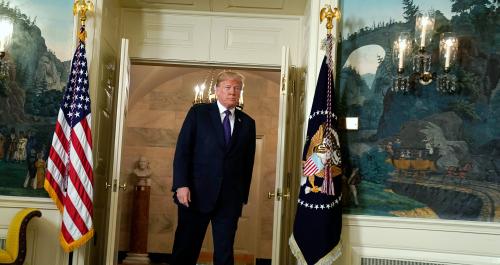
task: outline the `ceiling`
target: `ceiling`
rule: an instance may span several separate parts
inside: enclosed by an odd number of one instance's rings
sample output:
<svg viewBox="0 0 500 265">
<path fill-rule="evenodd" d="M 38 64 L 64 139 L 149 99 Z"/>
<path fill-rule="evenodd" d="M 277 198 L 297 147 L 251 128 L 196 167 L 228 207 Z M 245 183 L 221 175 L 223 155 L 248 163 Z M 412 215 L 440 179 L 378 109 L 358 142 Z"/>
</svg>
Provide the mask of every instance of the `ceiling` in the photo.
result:
<svg viewBox="0 0 500 265">
<path fill-rule="evenodd" d="M 264 14 L 291 15 L 303 15 L 307 0 L 120 0 L 121 6 L 123 7 L 136 8 L 147 8 L 160 9 L 181 10 L 215 12 L 245 13 Z"/>
</svg>

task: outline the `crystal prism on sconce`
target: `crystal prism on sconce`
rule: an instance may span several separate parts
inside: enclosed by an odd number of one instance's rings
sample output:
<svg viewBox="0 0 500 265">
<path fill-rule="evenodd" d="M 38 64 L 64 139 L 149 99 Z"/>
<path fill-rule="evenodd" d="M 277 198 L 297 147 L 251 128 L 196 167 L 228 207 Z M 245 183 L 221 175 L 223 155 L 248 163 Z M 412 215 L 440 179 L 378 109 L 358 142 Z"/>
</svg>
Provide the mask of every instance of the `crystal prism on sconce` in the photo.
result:
<svg viewBox="0 0 500 265">
<path fill-rule="evenodd" d="M 433 14 L 424 15 L 420 13 L 416 17 L 415 31 L 414 40 L 418 49 L 415 55 L 411 56 L 412 48 L 412 42 L 409 32 L 402 32 L 394 43 L 393 50 L 393 54 L 394 64 L 397 65 L 397 74 L 393 79 L 392 86 L 392 90 L 396 92 L 408 92 L 410 88 L 414 88 L 417 81 L 422 85 L 427 85 L 437 78 L 438 82 L 437 87 L 437 91 L 450 93 L 455 91 L 456 77 L 449 73 L 455 59 L 458 47 L 458 39 L 450 33 L 443 33 L 440 42 L 440 61 L 444 68 L 444 73 L 438 77 L 436 73 L 431 71 L 432 61 L 432 54 L 426 50 L 431 42 L 434 31 L 435 20 Z M 408 58 L 412 58 L 412 67 L 413 73 L 405 73 L 408 63 Z"/>
</svg>

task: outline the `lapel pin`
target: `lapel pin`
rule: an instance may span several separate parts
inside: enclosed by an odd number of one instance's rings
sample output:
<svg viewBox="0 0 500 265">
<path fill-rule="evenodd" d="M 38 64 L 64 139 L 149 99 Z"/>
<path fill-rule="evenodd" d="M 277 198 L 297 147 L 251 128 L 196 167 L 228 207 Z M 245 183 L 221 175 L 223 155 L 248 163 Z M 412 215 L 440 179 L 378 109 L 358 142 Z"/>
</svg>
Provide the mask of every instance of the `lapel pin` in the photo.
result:
<svg viewBox="0 0 500 265">
<path fill-rule="evenodd" d="M 238 118 L 238 121 L 241 122 L 241 120 L 242 119 Z"/>
</svg>

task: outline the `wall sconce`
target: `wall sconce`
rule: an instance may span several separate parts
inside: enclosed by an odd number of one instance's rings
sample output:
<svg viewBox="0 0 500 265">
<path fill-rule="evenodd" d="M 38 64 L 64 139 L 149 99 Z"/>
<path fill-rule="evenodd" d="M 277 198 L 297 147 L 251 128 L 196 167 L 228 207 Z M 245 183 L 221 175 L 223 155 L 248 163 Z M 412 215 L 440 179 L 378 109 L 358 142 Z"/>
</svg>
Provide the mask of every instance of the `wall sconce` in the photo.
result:
<svg viewBox="0 0 500 265">
<path fill-rule="evenodd" d="M 4 60 L 4 58 L 6 54 L 6 50 L 11 41 L 12 37 L 13 29 L 13 23 L 10 17 L 3 15 L 1 16 L 0 17 L 0 79 L 4 79 L 8 77 L 9 73 L 8 65 L 7 64 Z"/>
<path fill-rule="evenodd" d="M 416 17 L 415 32 L 414 39 L 418 49 L 417 53 L 412 57 L 413 73 L 406 75 L 404 74 L 408 59 L 411 55 L 412 48 L 410 34 L 407 32 L 402 32 L 394 43 L 393 50 L 393 58 L 394 62 L 397 66 L 397 75 L 393 79 L 392 90 L 396 92 L 408 92 L 410 88 L 414 86 L 417 80 L 422 85 L 429 85 L 438 75 L 431 71 L 432 55 L 425 48 L 431 43 L 435 22 L 433 14 L 425 15 L 419 13 Z M 451 33 L 445 33 L 441 35 L 440 48 L 440 60 L 443 65 L 444 70 L 444 74 L 438 78 L 437 90 L 441 92 L 454 92 L 455 88 L 456 78 L 449 73 L 452 65 L 455 59 L 458 47 L 458 39 Z"/>
<path fill-rule="evenodd" d="M 203 83 L 195 85 L 194 90 L 195 94 L 193 102 L 193 105 L 197 104 L 208 103 L 212 103 L 217 101 L 217 97 L 215 93 L 215 87 L 216 85 L 214 81 L 215 73 L 214 75 L 215 70 L 210 70 L 209 74 Z M 244 101 L 243 97 L 244 93 L 244 89 L 240 90 L 240 95 L 239 102 L 237 108 L 243 109 L 244 105 Z M 206 94 L 205 92 L 208 86 L 208 91 Z"/>
<path fill-rule="evenodd" d="M 210 70 L 209 74 L 203 83 L 195 85 L 194 89 L 195 95 L 193 102 L 193 105 L 197 104 L 206 103 L 211 103 L 216 101 L 217 99 L 215 92 L 214 75 L 214 70 Z M 205 91 L 208 86 L 208 91 L 205 97 Z"/>
</svg>

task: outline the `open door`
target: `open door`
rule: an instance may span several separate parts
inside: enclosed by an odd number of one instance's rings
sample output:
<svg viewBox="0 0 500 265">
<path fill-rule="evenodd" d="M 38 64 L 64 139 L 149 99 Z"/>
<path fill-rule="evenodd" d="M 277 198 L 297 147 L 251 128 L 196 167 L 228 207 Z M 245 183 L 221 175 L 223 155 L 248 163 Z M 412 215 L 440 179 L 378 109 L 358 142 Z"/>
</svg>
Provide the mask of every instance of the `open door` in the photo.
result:
<svg viewBox="0 0 500 265">
<path fill-rule="evenodd" d="M 274 198 L 273 243 L 272 265 L 290 264 L 294 264 L 294 258 L 288 246 L 288 239 L 292 233 L 298 188 L 300 178 L 299 176 L 301 169 L 301 155 L 303 108 L 304 94 L 303 85 L 303 71 L 290 65 L 290 56 L 288 48 L 283 47 L 282 52 L 282 57 L 280 91 L 280 100 L 278 130 L 277 162 L 276 169 L 276 188 L 274 193 L 269 192 L 269 197 Z"/>
<path fill-rule="evenodd" d="M 269 198 L 274 198 L 273 236 L 272 264 L 275 265 L 284 264 L 280 261 L 281 255 L 281 249 L 286 247 L 286 243 L 283 239 L 282 235 L 283 231 L 283 217 L 287 207 L 290 202 L 289 194 L 290 195 L 288 187 L 285 186 L 287 177 L 286 158 L 286 136 L 289 130 L 289 127 L 287 123 L 287 115 L 289 86 L 290 60 L 289 47 L 282 47 L 282 54 L 281 75 L 280 86 L 280 101 L 279 110 L 278 133 L 278 139 L 276 166 L 276 172 L 275 191 L 269 193 Z"/>
<path fill-rule="evenodd" d="M 129 91 L 130 71 L 130 60 L 128 52 L 128 47 L 129 43 L 128 39 L 122 39 L 121 44 L 120 61 L 118 87 L 116 93 L 115 118 L 113 122 L 113 132 L 112 150 L 110 155 L 111 165 L 108 180 L 106 187 L 108 191 L 108 205 L 106 231 L 104 236 L 106 237 L 105 260 L 105 264 L 117 264 L 118 254 L 118 245 L 119 227 L 120 191 L 125 190 L 127 185 L 120 183 L 120 175 L 123 133 L 124 122 L 127 112 L 127 107 Z"/>
</svg>

